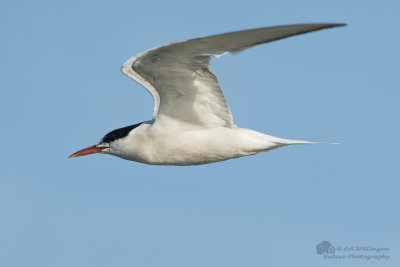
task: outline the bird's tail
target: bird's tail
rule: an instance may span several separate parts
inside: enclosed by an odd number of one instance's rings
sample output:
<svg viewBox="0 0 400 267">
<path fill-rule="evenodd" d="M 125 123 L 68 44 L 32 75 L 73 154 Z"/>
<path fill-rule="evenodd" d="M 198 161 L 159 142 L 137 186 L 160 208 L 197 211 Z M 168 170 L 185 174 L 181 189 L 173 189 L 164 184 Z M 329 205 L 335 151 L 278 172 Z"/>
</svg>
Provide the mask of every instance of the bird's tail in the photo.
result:
<svg viewBox="0 0 400 267">
<path fill-rule="evenodd" d="M 331 142 L 316 142 L 300 140 L 284 139 L 283 138 L 282 144 L 284 145 L 301 144 L 339 144 L 341 143 Z"/>
</svg>

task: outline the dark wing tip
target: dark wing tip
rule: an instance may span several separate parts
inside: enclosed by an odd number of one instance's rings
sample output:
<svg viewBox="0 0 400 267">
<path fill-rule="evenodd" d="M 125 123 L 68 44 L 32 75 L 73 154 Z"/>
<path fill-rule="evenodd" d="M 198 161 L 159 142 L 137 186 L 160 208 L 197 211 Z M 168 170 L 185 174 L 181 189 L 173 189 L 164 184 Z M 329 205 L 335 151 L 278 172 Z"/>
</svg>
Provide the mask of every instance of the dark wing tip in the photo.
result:
<svg viewBox="0 0 400 267">
<path fill-rule="evenodd" d="M 326 25 L 328 25 L 328 27 L 337 27 L 348 26 L 348 24 L 346 23 L 331 23 Z"/>
</svg>

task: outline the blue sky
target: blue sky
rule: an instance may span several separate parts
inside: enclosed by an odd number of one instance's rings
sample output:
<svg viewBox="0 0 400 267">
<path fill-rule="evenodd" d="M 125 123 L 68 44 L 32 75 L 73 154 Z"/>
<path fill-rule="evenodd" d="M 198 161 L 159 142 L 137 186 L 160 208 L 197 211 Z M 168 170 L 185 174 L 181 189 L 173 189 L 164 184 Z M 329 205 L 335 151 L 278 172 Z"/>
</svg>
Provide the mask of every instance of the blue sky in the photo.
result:
<svg viewBox="0 0 400 267">
<path fill-rule="evenodd" d="M 399 87 L 400 38 L 398 34 L 400 1 L 250 1 L 241 2 L 204 0 L 195 2 L 181 1 L 1 1 L 0 6 L 1 53 L 0 68 L 0 116 L 2 144 L 0 182 L 0 266 L 210 266 L 399 266 L 399 167 Z M 237 125 L 285 138 L 339 142 L 341 145 L 291 146 L 263 154 L 209 165 L 191 167 L 149 166 L 106 155 L 96 155 L 72 159 L 66 157 L 81 148 L 94 144 L 106 133 L 117 128 L 150 119 L 153 108 L 152 98 L 142 87 L 121 74 L 120 67 L 127 58 L 149 48 L 180 40 L 257 27 L 308 22 L 345 22 L 350 26 L 321 31 L 256 47 L 235 56 L 228 55 L 213 61 L 213 70 L 218 77 Z M 336 247 L 364 246 L 389 248 L 389 260 L 325 259 L 316 253 L 316 245 L 326 240 Z"/>
</svg>

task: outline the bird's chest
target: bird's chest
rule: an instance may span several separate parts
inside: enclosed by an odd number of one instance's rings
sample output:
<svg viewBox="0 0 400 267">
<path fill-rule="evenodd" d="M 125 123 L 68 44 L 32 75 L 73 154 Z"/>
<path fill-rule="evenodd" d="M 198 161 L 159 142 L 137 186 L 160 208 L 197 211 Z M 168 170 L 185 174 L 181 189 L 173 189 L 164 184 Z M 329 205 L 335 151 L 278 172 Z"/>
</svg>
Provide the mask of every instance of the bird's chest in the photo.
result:
<svg viewBox="0 0 400 267">
<path fill-rule="evenodd" d="M 158 164 L 162 165 L 166 164 L 171 165 L 191 165 L 202 164 L 220 161 L 240 156 L 246 154 L 238 146 L 237 148 L 238 143 L 222 133 L 204 130 L 202 131 L 195 131 L 175 132 L 165 133 L 162 135 L 157 135 L 147 139 L 142 144 L 144 149 L 141 153 L 143 160 L 151 164 Z"/>
</svg>

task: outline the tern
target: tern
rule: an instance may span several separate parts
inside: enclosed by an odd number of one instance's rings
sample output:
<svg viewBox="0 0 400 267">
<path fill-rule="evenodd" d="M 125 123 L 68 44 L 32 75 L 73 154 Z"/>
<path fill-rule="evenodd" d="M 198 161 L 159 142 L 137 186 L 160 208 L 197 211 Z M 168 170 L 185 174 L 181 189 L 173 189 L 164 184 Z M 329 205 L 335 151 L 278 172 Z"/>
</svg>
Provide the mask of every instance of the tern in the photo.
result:
<svg viewBox="0 0 400 267">
<path fill-rule="evenodd" d="M 234 124 L 232 115 L 216 77 L 210 70 L 210 61 L 213 57 L 217 58 L 228 53 L 235 54 L 251 47 L 292 36 L 333 27 L 344 26 L 346 24 L 296 24 L 289 25 L 259 28 L 216 35 L 183 41 L 147 50 L 131 58 L 122 65 L 122 72 L 146 88 L 151 94 L 155 102 L 152 120 L 146 121 L 109 132 L 97 144 L 81 150 L 69 156 L 69 158 L 97 153 L 110 154 L 124 159 L 147 164 L 160 165 L 193 165 L 206 164 L 266 152 L 284 146 L 295 144 L 317 144 L 314 142 L 279 138 L 252 130 L 238 127 Z"/>
</svg>

